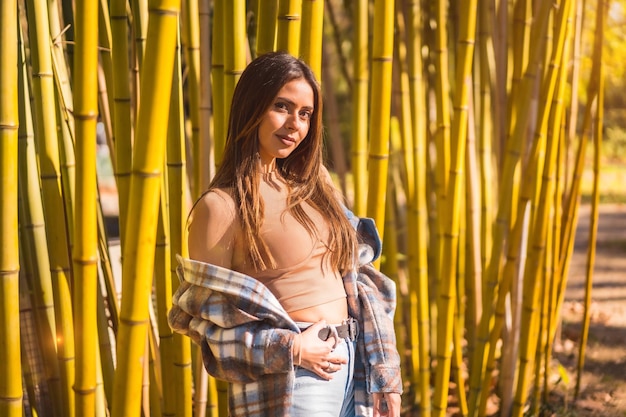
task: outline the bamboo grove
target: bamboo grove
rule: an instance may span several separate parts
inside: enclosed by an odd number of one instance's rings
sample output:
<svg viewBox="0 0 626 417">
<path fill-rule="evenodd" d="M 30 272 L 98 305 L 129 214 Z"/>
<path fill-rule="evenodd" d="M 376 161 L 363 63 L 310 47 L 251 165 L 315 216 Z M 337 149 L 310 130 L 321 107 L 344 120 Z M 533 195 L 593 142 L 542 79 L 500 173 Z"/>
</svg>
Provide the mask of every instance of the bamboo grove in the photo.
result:
<svg viewBox="0 0 626 417">
<path fill-rule="evenodd" d="M 325 96 L 328 164 L 355 214 L 374 218 L 384 239 L 384 257 L 378 266 L 398 283 L 397 331 L 405 384 L 403 415 L 444 416 L 452 409 L 464 416 L 539 414 L 553 386 L 552 346 L 557 333 L 573 247 L 587 148 L 594 149 L 596 174 L 602 122 L 603 87 L 602 42 L 609 0 L 508 1 L 330 0 L 2 0 L 0 8 L 0 150 L 2 177 L 0 215 L 0 416 L 226 416 L 226 387 L 206 374 L 196 347 L 169 329 L 166 318 L 176 286 L 176 254 L 186 255 L 185 223 L 190 204 L 206 187 L 221 157 L 231 96 L 239 75 L 252 57 L 271 50 L 284 49 L 308 62 L 321 81 Z M 117 276 L 99 194 L 96 164 L 96 123 L 103 125 L 117 190 L 121 274 Z M 588 67 L 581 65 L 580 50 L 587 51 Z M 583 20 L 592 29 L 582 32 Z"/>
</svg>

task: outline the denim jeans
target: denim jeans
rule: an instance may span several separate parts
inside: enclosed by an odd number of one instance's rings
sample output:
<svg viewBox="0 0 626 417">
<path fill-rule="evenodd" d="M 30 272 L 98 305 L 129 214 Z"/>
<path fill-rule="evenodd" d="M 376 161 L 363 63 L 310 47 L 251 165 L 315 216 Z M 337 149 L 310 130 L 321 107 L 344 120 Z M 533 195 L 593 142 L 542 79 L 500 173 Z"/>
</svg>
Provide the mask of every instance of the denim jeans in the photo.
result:
<svg viewBox="0 0 626 417">
<path fill-rule="evenodd" d="M 332 380 L 326 380 L 311 371 L 301 367 L 295 367 L 295 382 L 290 416 L 295 417 L 354 417 L 355 413 L 354 400 L 354 383 L 353 378 L 356 342 L 343 338 L 334 351 L 348 358 L 348 363 L 343 365 L 339 371 L 334 372 Z"/>
</svg>

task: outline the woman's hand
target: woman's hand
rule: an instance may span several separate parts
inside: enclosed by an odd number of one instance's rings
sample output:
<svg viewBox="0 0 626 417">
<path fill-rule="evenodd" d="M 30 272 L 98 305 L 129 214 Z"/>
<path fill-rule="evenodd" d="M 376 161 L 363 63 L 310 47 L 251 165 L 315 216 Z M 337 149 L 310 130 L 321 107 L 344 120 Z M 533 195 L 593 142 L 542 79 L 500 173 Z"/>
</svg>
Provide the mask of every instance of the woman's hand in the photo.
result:
<svg viewBox="0 0 626 417">
<path fill-rule="evenodd" d="M 319 339 L 318 332 L 326 326 L 326 321 L 319 321 L 301 333 L 301 352 L 300 357 L 301 359 L 300 366 L 305 368 L 328 380 L 332 379 L 332 374 L 340 370 L 343 365 L 347 363 L 347 358 L 334 353 L 334 347 L 338 341 L 332 336 L 326 341 Z"/>
<path fill-rule="evenodd" d="M 400 417 L 401 407 L 401 397 L 399 393 L 373 393 L 374 404 L 373 417 Z"/>
</svg>

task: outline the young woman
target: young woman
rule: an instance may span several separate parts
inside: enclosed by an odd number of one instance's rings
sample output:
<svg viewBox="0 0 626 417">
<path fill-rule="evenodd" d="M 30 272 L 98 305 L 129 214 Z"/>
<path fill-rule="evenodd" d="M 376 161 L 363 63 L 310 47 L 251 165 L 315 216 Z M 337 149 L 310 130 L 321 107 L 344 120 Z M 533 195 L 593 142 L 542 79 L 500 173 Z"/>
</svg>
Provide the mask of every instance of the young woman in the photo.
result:
<svg viewBox="0 0 626 417">
<path fill-rule="evenodd" d="M 280 51 L 256 57 L 245 69 L 234 91 L 224 158 L 207 192 L 198 199 L 190 214 L 188 245 L 190 259 L 179 258 L 181 283 L 168 318 L 173 329 L 190 336 L 202 349 L 205 368 L 212 376 L 229 382 L 229 410 L 231 416 L 399 416 L 402 386 L 393 323 L 395 288 L 393 282 L 370 266 L 380 251 L 380 240 L 372 220 L 355 218 L 344 206 L 323 163 L 322 112 L 321 90 L 311 70 L 304 62 Z"/>
</svg>

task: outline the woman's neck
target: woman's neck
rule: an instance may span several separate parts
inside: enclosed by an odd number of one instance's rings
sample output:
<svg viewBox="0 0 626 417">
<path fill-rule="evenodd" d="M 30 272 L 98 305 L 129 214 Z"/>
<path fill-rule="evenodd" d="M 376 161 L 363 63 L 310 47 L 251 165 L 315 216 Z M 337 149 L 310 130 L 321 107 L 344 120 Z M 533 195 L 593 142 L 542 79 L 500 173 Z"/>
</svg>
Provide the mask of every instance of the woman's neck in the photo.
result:
<svg viewBox="0 0 626 417">
<path fill-rule="evenodd" d="M 276 161 L 275 159 L 270 160 L 272 161 L 266 162 L 259 160 L 259 172 L 262 174 L 269 174 L 273 173 L 276 169 L 277 168 Z"/>
</svg>

